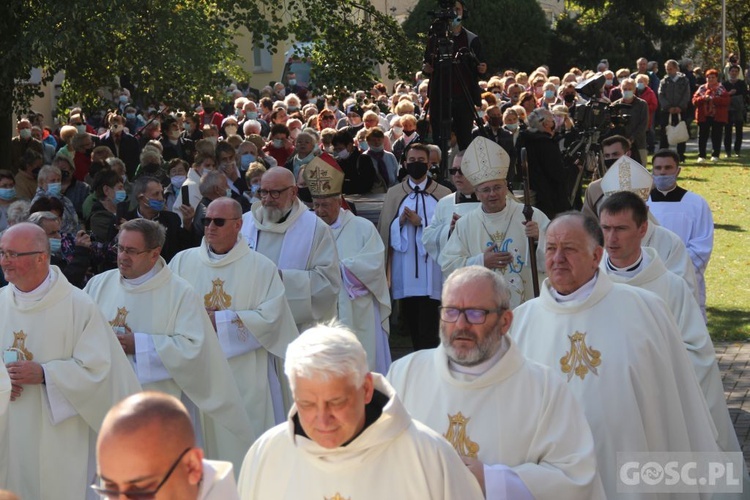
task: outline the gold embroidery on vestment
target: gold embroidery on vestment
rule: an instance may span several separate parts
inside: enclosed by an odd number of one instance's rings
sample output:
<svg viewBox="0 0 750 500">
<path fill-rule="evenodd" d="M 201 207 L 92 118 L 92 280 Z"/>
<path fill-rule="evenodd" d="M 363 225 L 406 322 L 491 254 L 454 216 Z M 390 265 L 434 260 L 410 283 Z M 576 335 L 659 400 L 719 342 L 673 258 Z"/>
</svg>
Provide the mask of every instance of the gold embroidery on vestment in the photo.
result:
<svg viewBox="0 0 750 500">
<path fill-rule="evenodd" d="M 327 498 L 329 497 L 324 497 L 324 500 L 351 500 L 351 498 L 345 498 L 342 496 L 337 492 L 333 497 Z"/>
<path fill-rule="evenodd" d="M 480 448 L 478 443 L 474 442 L 468 437 L 466 428 L 471 417 L 464 417 L 460 411 L 455 416 L 448 415 L 449 421 L 449 426 L 447 431 L 444 436 L 453 446 L 459 454 L 459 455 L 472 458 L 477 458 L 477 454 Z"/>
<path fill-rule="evenodd" d="M 19 361 L 29 361 L 33 360 L 33 354 L 26 349 L 25 342 L 27 335 L 21 329 L 21 331 L 13 333 L 14 337 L 13 346 L 12 344 L 11 350 L 15 350 L 21 354 Z"/>
<path fill-rule="evenodd" d="M 218 278 L 212 281 L 213 286 L 212 291 L 208 294 L 204 295 L 204 305 L 206 309 L 213 310 L 225 310 L 230 308 L 232 300 L 232 297 L 223 290 L 224 281 Z"/>
<path fill-rule="evenodd" d="M 124 307 L 117 309 L 117 313 L 115 318 L 109 322 L 112 327 L 127 327 L 127 321 L 126 321 L 129 311 Z"/>
<path fill-rule="evenodd" d="M 590 370 L 594 375 L 598 375 L 597 368 L 601 363 L 601 355 L 600 351 L 588 347 L 585 340 L 586 334 L 581 332 L 576 331 L 572 336 L 568 335 L 570 342 L 570 350 L 560 360 L 561 368 L 562 372 L 568 375 L 567 380 L 570 381 L 574 376 L 578 376 L 582 381 Z"/>
</svg>

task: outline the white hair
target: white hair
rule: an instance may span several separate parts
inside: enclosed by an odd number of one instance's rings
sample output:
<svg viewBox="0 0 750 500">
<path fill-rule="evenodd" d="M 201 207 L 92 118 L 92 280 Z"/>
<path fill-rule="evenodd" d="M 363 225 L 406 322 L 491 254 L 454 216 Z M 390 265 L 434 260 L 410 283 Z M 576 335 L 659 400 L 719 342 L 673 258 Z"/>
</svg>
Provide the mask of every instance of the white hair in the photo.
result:
<svg viewBox="0 0 750 500">
<path fill-rule="evenodd" d="M 284 370 L 294 393 L 296 378 L 329 380 L 334 377 L 347 377 L 357 388 L 361 387 L 368 372 L 367 356 L 363 347 L 355 335 L 345 327 L 338 325 L 326 325 L 320 324 L 307 330 L 287 346 L 285 359 Z"/>
<path fill-rule="evenodd" d="M 44 165 L 40 170 L 37 178 L 38 182 L 47 182 L 48 178 L 54 175 L 61 176 L 61 171 L 58 167 L 50 165 Z"/>
<path fill-rule="evenodd" d="M 497 306 L 506 310 L 510 309 L 510 289 L 504 278 L 498 273 L 496 273 L 483 266 L 473 265 L 457 269 L 451 273 L 443 285 L 442 298 L 446 297 L 448 291 L 457 286 L 476 283 L 480 279 L 484 279 L 490 282 L 493 288 L 494 296 Z"/>
<path fill-rule="evenodd" d="M 258 134 L 259 136 L 262 127 L 259 121 L 253 119 L 249 120 L 246 120 L 243 125 L 243 131 L 246 136 L 254 134 Z"/>
</svg>

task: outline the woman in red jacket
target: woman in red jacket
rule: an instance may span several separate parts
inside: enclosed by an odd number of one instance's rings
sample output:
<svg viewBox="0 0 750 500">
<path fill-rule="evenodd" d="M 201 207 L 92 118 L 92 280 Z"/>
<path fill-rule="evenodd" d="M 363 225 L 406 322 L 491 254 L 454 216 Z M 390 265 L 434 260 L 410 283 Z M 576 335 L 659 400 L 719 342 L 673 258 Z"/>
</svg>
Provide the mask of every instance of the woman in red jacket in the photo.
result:
<svg viewBox="0 0 750 500">
<path fill-rule="evenodd" d="M 731 97 L 724 87 L 719 82 L 717 69 L 709 69 L 705 74 L 707 82 L 699 87 L 692 98 L 692 102 L 695 107 L 695 114 L 699 129 L 699 154 L 698 163 L 704 163 L 708 138 L 710 133 L 713 151 L 711 161 L 715 162 L 719 161 L 719 156 L 723 129 L 728 120 L 728 113 Z"/>
</svg>

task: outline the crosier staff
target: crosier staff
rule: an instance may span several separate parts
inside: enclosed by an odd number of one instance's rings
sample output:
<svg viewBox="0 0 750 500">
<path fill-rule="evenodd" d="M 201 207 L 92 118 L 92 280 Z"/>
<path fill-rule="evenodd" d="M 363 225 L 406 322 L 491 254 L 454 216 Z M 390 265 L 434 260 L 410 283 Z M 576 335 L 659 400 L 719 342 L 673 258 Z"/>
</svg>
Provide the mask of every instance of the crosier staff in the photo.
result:
<svg viewBox="0 0 750 500">
<path fill-rule="evenodd" d="M 524 207 L 522 212 L 527 223 L 531 221 L 534 213 L 531 203 L 530 185 L 529 180 L 527 156 L 526 148 L 521 148 L 520 158 L 522 171 L 524 194 Z M 529 260 L 531 268 L 534 297 L 538 297 L 540 293 L 536 254 L 535 249 L 536 244 L 533 237 L 528 237 Z"/>
</svg>

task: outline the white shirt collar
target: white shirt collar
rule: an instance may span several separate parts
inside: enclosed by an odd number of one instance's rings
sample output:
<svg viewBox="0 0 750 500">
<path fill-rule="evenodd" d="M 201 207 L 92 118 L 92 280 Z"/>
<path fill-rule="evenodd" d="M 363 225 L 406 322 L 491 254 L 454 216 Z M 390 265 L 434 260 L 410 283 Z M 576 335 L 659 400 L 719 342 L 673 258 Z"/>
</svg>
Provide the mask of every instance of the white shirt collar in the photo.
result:
<svg viewBox="0 0 750 500">
<path fill-rule="evenodd" d="M 139 277 L 131 279 L 127 279 L 122 276 L 121 277 L 124 283 L 133 286 L 137 286 L 141 285 L 145 283 L 156 275 L 161 270 L 162 266 L 160 261 L 157 261 L 150 271 Z"/>
<path fill-rule="evenodd" d="M 28 292 L 24 292 L 15 287 L 15 285 L 11 284 L 12 290 L 16 300 L 20 302 L 29 303 L 33 303 L 41 301 L 57 279 L 56 275 L 50 270 L 47 276 L 38 287 Z"/>
<path fill-rule="evenodd" d="M 577 300 L 582 301 L 588 298 L 593 292 L 598 276 L 598 271 L 596 271 L 594 277 L 575 291 L 567 295 L 563 295 L 553 288 L 551 288 L 551 294 L 557 303 L 563 303 L 575 301 Z"/>
</svg>

